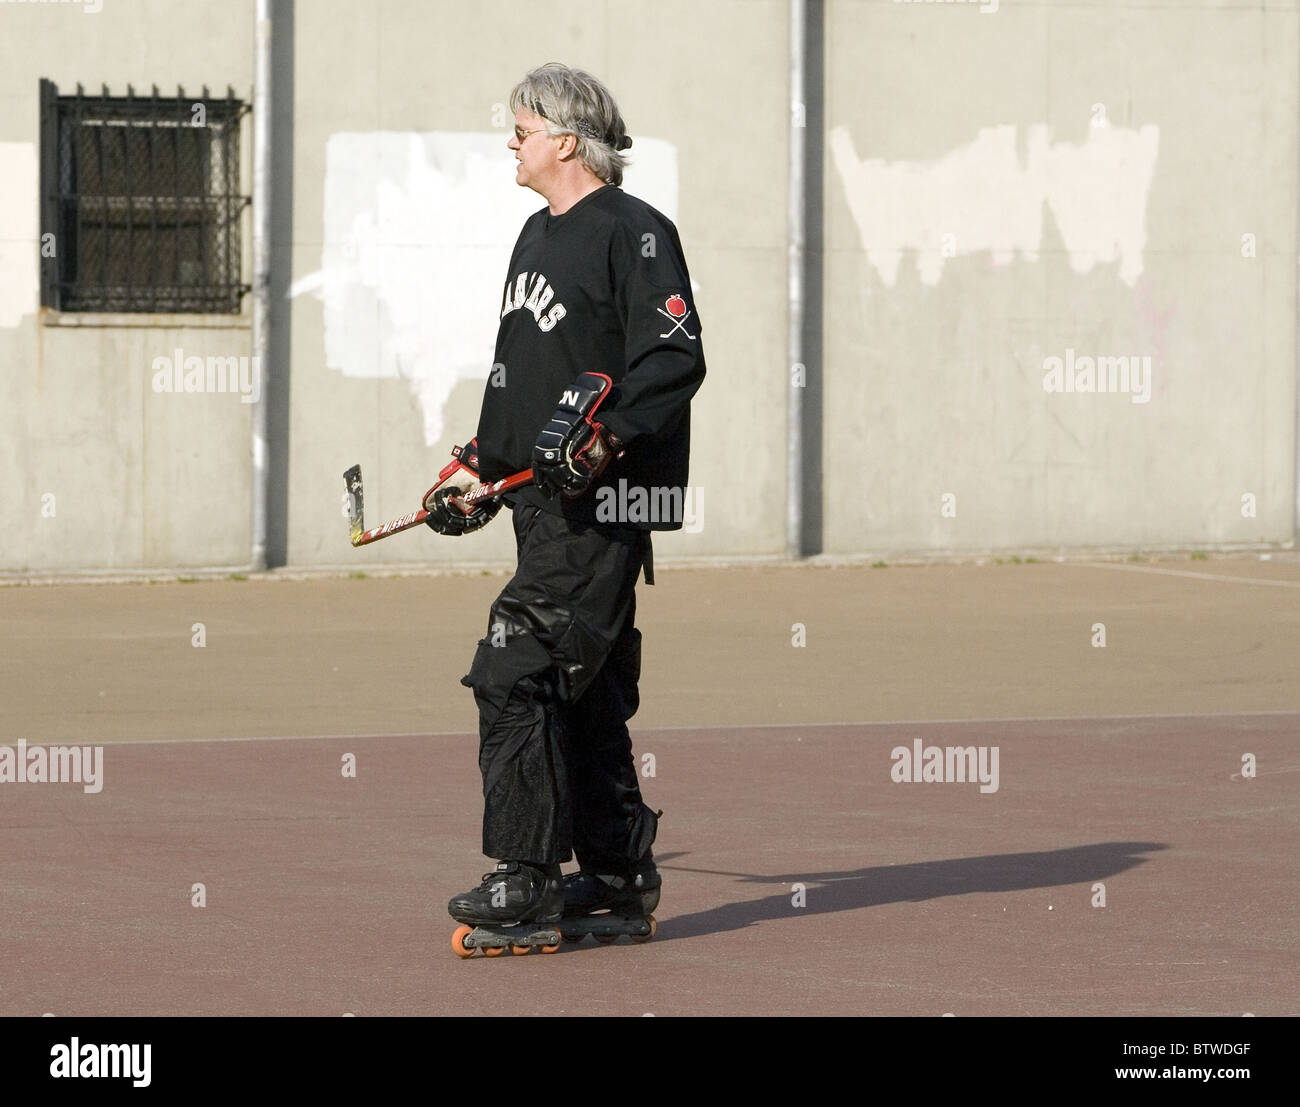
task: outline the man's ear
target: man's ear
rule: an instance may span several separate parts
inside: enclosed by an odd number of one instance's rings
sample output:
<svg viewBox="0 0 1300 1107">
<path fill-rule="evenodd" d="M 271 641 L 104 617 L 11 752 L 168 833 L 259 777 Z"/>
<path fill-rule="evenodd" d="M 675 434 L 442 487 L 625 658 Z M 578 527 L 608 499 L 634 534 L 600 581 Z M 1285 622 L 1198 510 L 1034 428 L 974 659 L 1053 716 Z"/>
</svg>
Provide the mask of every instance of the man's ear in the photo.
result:
<svg viewBox="0 0 1300 1107">
<path fill-rule="evenodd" d="M 577 138 L 572 134 L 565 133 L 561 138 L 561 143 L 558 149 L 558 157 L 562 160 L 568 160 L 576 154 L 577 146 Z"/>
</svg>

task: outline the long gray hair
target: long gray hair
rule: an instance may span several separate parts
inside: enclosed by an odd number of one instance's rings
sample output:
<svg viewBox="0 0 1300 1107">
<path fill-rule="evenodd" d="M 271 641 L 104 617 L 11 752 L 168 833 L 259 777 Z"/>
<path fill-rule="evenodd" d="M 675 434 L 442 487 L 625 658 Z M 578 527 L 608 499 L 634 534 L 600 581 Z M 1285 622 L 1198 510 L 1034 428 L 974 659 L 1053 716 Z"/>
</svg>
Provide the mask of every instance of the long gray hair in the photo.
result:
<svg viewBox="0 0 1300 1107">
<path fill-rule="evenodd" d="M 572 134 L 577 140 L 577 157 L 592 173 L 609 184 L 621 185 L 627 158 L 620 152 L 633 145 L 614 99 L 604 84 L 586 72 L 553 62 L 531 70 L 511 92 L 510 107 L 513 112 L 524 107 L 546 120 L 548 133 L 552 135 Z"/>
</svg>

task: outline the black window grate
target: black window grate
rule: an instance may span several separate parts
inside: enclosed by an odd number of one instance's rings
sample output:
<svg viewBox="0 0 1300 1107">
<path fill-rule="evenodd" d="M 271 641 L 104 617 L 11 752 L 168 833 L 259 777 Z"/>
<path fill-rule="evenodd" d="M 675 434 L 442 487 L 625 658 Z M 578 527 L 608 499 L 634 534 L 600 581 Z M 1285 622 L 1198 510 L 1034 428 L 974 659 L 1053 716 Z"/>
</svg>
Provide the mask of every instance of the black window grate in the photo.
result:
<svg viewBox="0 0 1300 1107">
<path fill-rule="evenodd" d="M 225 98 L 211 98 L 205 86 L 201 96 L 160 96 L 155 86 L 150 96 L 136 96 L 128 85 L 127 96 L 86 96 L 79 84 L 75 95 L 60 96 L 52 82 L 42 80 L 42 304 L 67 312 L 238 313 L 248 285 L 241 282 L 241 214 L 251 201 L 239 191 L 240 122 L 247 108 L 228 88 Z"/>
</svg>

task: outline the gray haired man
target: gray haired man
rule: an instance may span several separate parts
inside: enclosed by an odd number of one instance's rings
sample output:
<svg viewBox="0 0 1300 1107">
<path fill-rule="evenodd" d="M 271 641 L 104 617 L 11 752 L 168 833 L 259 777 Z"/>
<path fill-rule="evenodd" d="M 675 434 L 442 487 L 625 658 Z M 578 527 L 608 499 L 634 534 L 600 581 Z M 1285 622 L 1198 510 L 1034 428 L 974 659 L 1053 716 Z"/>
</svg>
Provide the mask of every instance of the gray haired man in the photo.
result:
<svg viewBox="0 0 1300 1107">
<path fill-rule="evenodd" d="M 604 910 L 644 918 L 658 901 L 660 881 L 651 850 L 659 818 L 642 800 L 626 722 L 637 710 L 642 636 L 635 626 L 635 586 L 642 571 L 652 584 L 651 531 L 679 529 L 681 517 L 649 518 L 628 509 L 628 488 L 681 490 L 670 502 L 684 503 L 688 464 L 690 403 L 706 372 L 689 276 L 676 229 L 664 215 L 620 189 L 631 139 L 609 89 L 582 70 L 552 63 L 529 72 L 512 93 L 516 182 L 543 196 L 547 205 L 528 219 L 514 248 L 503 291 L 494 361 L 505 366 L 505 387 L 486 386 L 476 439 L 480 478 L 490 481 L 531 466 L 535 483 L 506 497 L 517 540 L 518 570 L 490 608 L 487 630 L 463 683 L 474 690 L 480 717 L 480 762 L 484 791 L 483 852 L 500 862 L 478 888 L 450 900 L 449 911 L 460 922 L 519 934 Z M 604 373 L 613 383 L 594 416 L 574 407 L 575 381 Z M 444 533 L 464 533 L 434 514 L 428 524 Z M 580 871 L 562 878 L 559 865 L 576 855 Z M 542 943 L 518 938 L 515 949 Z"/>
</svg>

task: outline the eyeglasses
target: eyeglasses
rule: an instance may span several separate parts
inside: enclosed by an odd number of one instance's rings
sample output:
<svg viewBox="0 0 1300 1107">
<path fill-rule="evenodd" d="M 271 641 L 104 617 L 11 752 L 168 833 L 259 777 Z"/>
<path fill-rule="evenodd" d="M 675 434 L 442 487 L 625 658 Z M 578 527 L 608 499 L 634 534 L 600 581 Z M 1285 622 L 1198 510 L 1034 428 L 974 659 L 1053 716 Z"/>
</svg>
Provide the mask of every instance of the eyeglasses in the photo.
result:
<svg viewBox="0 0 1300 1107">
<path fill-rule="evenodd" d="M 546 128 L 538 128 L 527 130 L 522 130 L 517 124 L 514 128 L 515 137 L 521 145 L 531 134 L 546 130 Z"/>
</svg>

